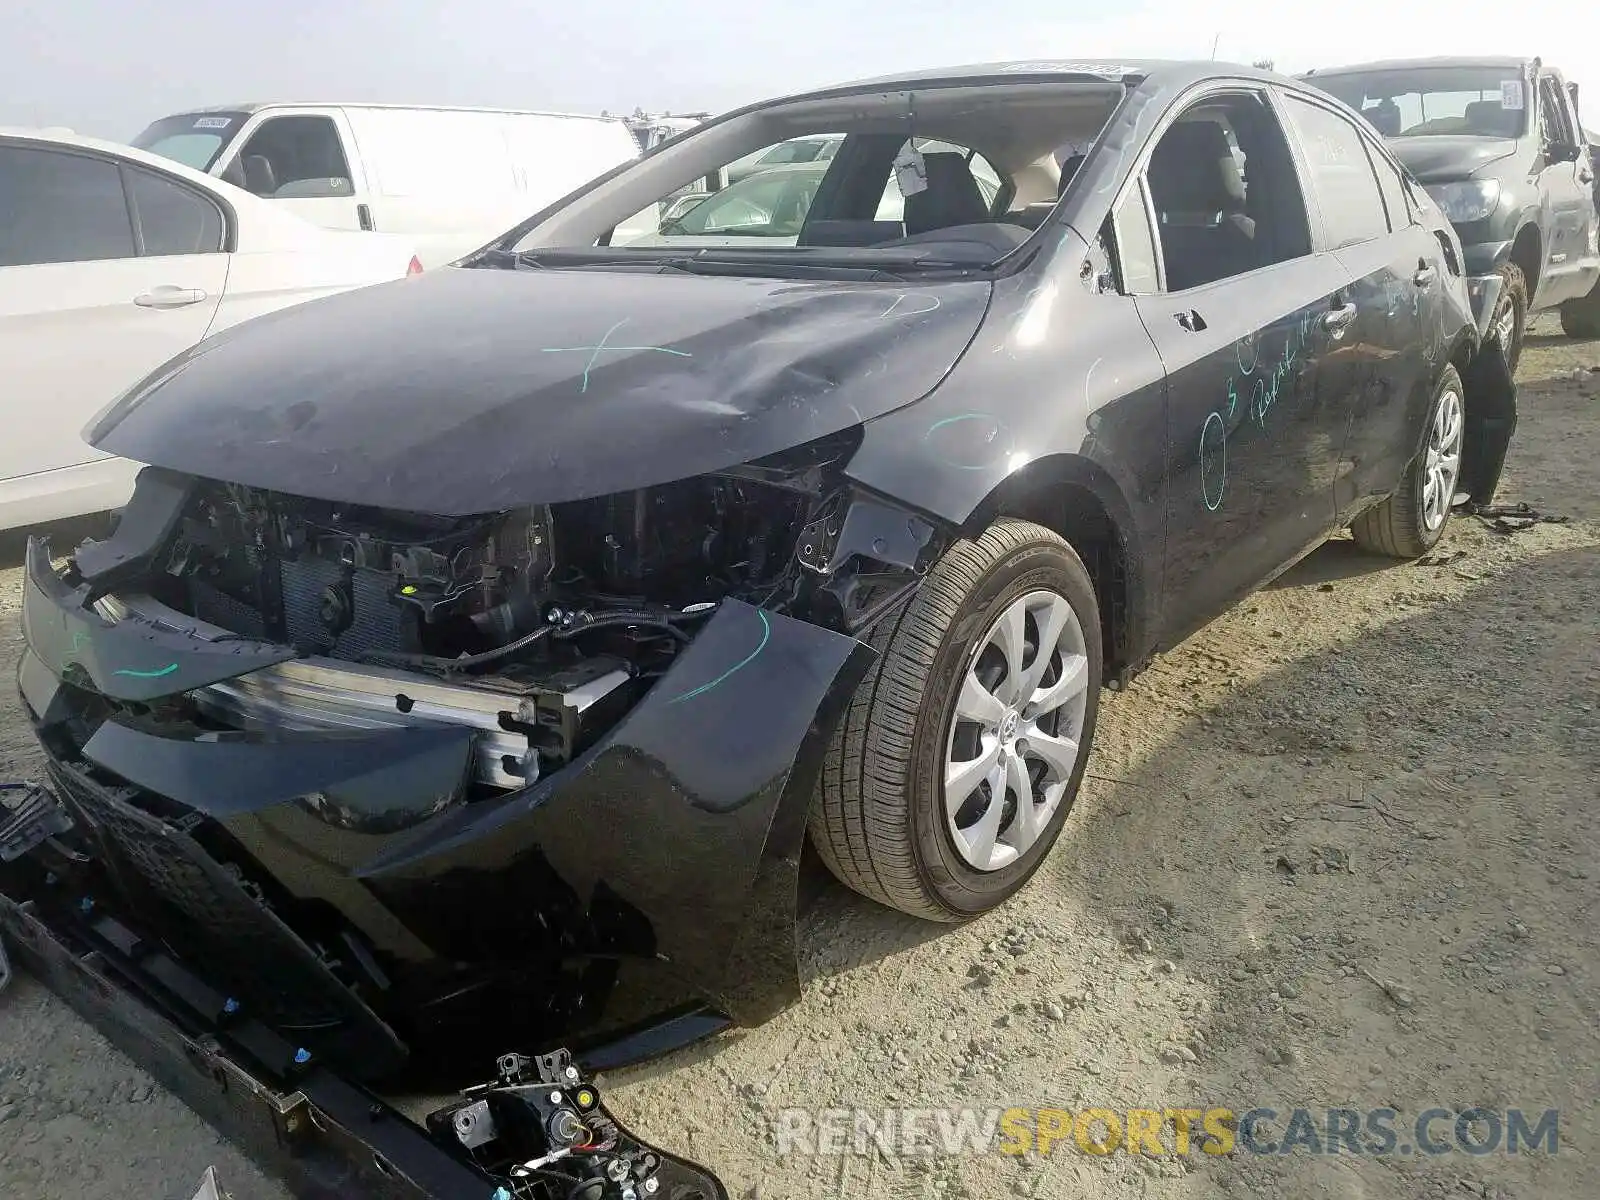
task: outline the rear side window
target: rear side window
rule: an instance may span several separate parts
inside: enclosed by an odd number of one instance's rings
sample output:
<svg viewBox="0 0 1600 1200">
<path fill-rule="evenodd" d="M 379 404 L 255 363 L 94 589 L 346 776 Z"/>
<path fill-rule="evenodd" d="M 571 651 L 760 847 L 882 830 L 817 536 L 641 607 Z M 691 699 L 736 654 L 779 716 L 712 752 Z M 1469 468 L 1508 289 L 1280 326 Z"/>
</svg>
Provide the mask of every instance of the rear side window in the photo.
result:
<svg viewBox="0 0 1600 1200">
<path fill-rule="evenodd" d="M 1307 161 L 1311 186 L 1321 211 L 1329 249 L 1335 249 L 1383 236 L 1389 229 L 1383 198 L 1360 132 L 1350 121 L 1330 110 L 1291 95 L 1284 97 L 1289 120 L 1296 130 Z"/>
<path fill-rule="evenodd" d="M 0 267 L 132 258 L 136 252 L 131 222 L 118 168 L 110 162 L 50 149 L 0 146 Z"/>
<path fill-rule="evenodd" d="M 1381 195 L 1388 212 L 1390 230 L 1400 230 L 1416 223 L 1414 212 L 1408 198 L 1404 178 L 1392 162 L 1375 148 L 1370 141 L 1363 140 L 1379 183 Z"/>
<path fill-rule="evenodd" d="M 145 255 L 156 256 L 219 252 L 222 248 L 224 229 L 221 214 L 215 204 L 195 192 L 146 171 L 128 167 L 127 179 Z"/>
</svg>

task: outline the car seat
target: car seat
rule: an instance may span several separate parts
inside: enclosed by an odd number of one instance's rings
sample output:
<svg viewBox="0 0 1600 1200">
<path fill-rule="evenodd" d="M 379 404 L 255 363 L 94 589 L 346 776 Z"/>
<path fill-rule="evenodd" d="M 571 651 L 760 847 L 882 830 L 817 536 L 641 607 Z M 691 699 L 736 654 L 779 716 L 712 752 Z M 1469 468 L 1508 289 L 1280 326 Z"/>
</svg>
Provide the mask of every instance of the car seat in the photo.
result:
<svg viewBox="0 0 1600 1200">
<path fill-rule="evenodd" d="M 1253 221 L 1229 219 L 1242 213 L 1245 188 L 1226 135 L 1218 124 L 1208 120 L 1176 123 L 1165 133 L 1152 156 L 1148 178 L 1158 217 L 1169 290 L 1178 291 L 1252 269 L 1259 258 L 1253 235 Z"/>
</svg>

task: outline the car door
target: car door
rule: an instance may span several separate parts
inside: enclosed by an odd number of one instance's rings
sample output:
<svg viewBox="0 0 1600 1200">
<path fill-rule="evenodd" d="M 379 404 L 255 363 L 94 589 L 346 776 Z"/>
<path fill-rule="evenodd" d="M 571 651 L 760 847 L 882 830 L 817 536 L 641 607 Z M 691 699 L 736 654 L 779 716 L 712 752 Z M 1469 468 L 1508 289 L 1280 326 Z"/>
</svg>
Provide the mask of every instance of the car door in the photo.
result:
<svg viewBox="0 0 1600 1200">
<path fill-rule="evenodd" d="M 1557 76 L 1546 71 L 1538 79 L 1538 122 L 1543 156 L 1538 178 L 1541 205 L 1545 210 L 1548 239 L 1543 267 L 1535 301 L 1540 309 L 1587 294 L 1600 272 L 1600 264 L 1593 247 L 1596 216 L 1593 195 L 1593 167 L 1569 104 L 1569 95 Z M 1578 148 L 1576 159 L 1553 151 L 1558 147 Z"/>
<path fill-rule="evenodd" d="M 1331 332 L 1355 314 L 1341 293 L 1344 270 L 1331 255 L 1312 253 L 1308 215 L 1290 150 L 1277 116 L 1263 90 L 1221 90 L 1193 99 L 1161 135 L 1138 179 L 1158 235 L 1161 265 L 1159 289 L 1137 298 L 1140 314 L 1169 374 L 1169 446 L 1166 563 L 1168 636 L 1183 636 L 1326 537 L 1333 519 L 1332 485 L 1346 416 L 1345 398 L 1319 389 L 1318 372 Z"/>
<path fill-rule="evenodd" d="M 0 208 L 0 361 L 5 369 L 4 416 L 7 434 L 0 442 L 0 482 L 106 459 L 81 440 L 82 427 L 120 392 L 204 336 L 216 312 L 227 275 L 224 214 L 214 203 L 163 175 L 69 148 L 0 140 L 0 177 L 7 181 Z"/>
<path fill-rule="evenodd" d="M 1356 317 L 1323 357 L 1321 386 L 1330 394 L 1349 397 L 1334 495 L 1338 524 L 1391 491 L 1410 457 L 1432 396 L 1432 381 L 1439 364 L 1439 293 L 1446 284 L 1439 274 L 1440 244 L 1415 218 L 1400 170 L 1357 123 L 1318 97 L 1284 91 L 1280 100 L 1312 202 L 1321 245 L 1344 267 L 1344 293 L 1356 308 Z"/>
</svg>

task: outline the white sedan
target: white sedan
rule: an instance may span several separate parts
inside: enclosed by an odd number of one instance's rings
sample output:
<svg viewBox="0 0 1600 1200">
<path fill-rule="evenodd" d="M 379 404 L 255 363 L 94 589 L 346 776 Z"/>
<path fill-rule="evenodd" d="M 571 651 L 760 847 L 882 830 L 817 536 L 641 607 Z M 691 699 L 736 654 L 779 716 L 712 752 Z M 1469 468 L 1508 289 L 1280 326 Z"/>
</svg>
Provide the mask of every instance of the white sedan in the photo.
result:
<svg viewBox="0 0 1600 1200">
<path fill-rule="evenodd" d="M 0 530 L 116 507 L 127 500 L 137 465 L 92 451 L 80 431 L 104 406 L 161 364 L 209 335 L 247 319 L 314 298 L 403 277 L 422 270 L 408 241 L 386 235 L 325 230 L 229 184 L 136 149 L 67 133 L 0 129 L 0 421 Z"/>
</svg>

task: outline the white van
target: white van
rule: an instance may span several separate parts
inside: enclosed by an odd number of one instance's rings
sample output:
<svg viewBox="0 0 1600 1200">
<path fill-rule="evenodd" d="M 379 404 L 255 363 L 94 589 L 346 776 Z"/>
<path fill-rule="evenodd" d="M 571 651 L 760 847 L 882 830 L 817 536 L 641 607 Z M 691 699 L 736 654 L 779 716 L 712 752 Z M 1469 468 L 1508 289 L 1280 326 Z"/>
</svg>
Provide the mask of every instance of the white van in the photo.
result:
<svg viewBox="0 0 1600 1200">
<path fill-rule="evenodd" d="M 503 110 L 361 104 L 263 104 L 220 107 L 167 116 L 149 125 L 132 143 L 276 201 L 310 221 L 333 229 L 378 230 L 408 236 L 425 268 L 442 264 L 476 248 L 593 177 L 640 155 L 639 143 L 626 122 L 616 118 Z"/>
</svg>

